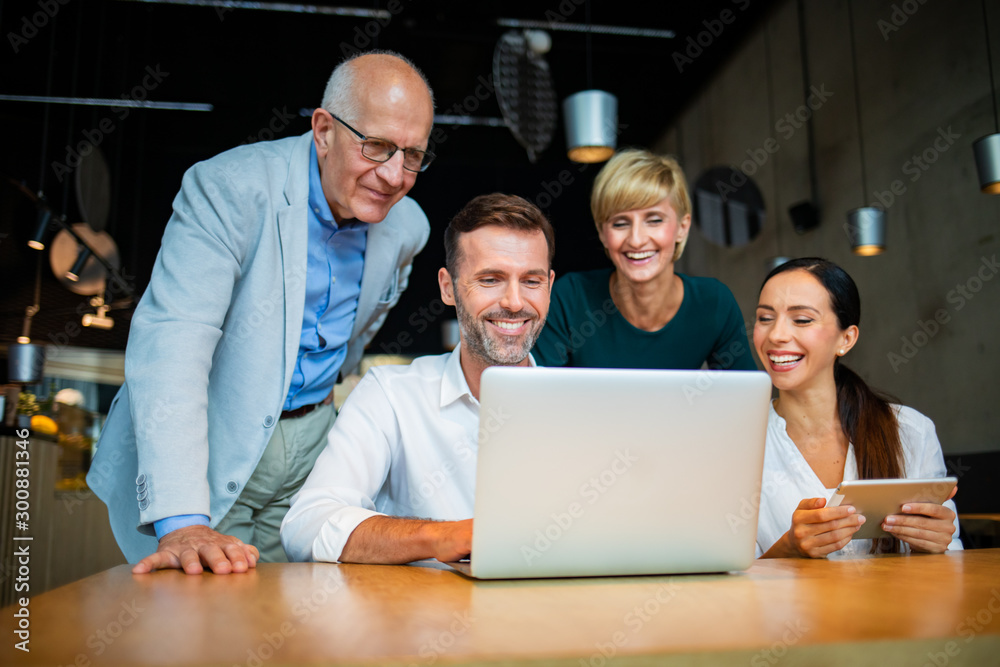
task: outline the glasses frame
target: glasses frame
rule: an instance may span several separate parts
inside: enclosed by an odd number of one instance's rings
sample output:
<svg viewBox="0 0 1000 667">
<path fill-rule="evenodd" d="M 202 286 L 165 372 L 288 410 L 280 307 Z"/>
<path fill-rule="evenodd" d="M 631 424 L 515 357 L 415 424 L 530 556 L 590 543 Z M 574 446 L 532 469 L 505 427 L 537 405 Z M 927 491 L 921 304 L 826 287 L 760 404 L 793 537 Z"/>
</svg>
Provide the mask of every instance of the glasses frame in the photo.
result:
<svg viewBox="0 0 1000 667">
<path fill-rule="evenodd" d="M 332 117 L 357 136 L 362 142 L 362 154 L 365 158 L 377 163 L 384 163 L 388 161 L 399 151 L 403 151 L 404 155 L 403 168 L 408 171 L 415 173 L 421 173 L 427 168 L 436 156 L 433 152 L 412 148 L 401 148 L 396 144 L 390 140 L 378 137 L 370 137 L 363 134 L 336 115 L 331 113 Z M 371 157 L 365 153 L 366 142 L 371 141 L 378 141 L 393 147 L 384 160 L 379 160 Z M 411 169 L 405 166 L 405 159 L 407 150 L 421 155 L 421 167 L 418 169 Z"/>
</svg>

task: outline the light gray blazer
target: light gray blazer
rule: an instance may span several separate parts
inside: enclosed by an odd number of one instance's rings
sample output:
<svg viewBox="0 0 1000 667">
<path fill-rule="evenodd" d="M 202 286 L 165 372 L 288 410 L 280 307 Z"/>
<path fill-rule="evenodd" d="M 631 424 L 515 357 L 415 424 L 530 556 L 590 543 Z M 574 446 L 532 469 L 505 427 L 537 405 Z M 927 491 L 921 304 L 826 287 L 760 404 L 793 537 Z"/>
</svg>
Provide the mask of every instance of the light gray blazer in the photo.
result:
<svg viewBox="0 0 1000 667">
<path fill-rule="evenodd" d="M 193 166 L 186 172 L 147 288 L 133 316 L 125 361 L 125 383 L 112 403 L 87 482 L 107 505 L 114 534 L 127 559 L 132 563 L 157 550 L 152 522 L 166 517 L 185 514 L 209 514 L 213 527 L 227 514 L 255 468 L 279 418 L 297 358 L 305 298 L 308 186 L 311 135 L 241 146 Z M 414 200 L 403 198 L 383 221 L 369 227 L 360 295 L 353 330 L 343 368 L 345 373 L 357 368 L 363 351 L 408 283 L 412 261 L 429 237 L 429 221 Z"/>
</svg>

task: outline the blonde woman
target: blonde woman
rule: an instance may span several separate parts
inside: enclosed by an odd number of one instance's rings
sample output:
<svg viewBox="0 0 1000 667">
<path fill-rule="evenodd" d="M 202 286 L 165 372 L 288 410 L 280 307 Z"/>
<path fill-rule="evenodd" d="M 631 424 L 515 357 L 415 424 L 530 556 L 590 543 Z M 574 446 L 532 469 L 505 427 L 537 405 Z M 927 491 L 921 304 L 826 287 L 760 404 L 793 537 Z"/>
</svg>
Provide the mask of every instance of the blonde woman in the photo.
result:
<svg viewBox="0 0 1000 667">
<path fill-rule="evenodd" d="M 683 172 L 675 159 L 631 148 L 617 153 L 599 172 L 592 191 L 591 208 L 600 239 L 613 267 L 568 274 L 554 283 L 548 320 L 532 353 L 540 365 L 627 368 L 698 369 L 705 363 L 711 368 L 755 370 L 742 314 L 730 290 L 718 280 L 676 273 L 675 264 L 683 252 L 691 227 L 691 204 Z"/>
</svg>

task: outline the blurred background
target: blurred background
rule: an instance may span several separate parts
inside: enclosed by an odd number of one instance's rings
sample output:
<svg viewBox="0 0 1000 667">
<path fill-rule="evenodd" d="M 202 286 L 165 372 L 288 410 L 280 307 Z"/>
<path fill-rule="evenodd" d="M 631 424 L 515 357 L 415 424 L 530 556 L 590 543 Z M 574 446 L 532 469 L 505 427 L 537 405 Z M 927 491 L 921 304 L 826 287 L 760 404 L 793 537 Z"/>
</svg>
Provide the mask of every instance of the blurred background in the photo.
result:
<svg viewBox="0 0 1000 667">
<path fill-rule="evenodd" d="M 373 47 L 399 50 L 423 69 L 437 94 L 437 160 L 410 191 L 431 219 L 432 237 L 415 264 L 408 290 L 368 351 L 412 355 L 443 351 L 442 323 L 454 315 L 439 303 L 435 274 L 443 262 L 442 232 L 452 214 L 476 194 L 500 190 L 533 200 L 549 215 L 557 230 L 556 275 L 606 265 L 589 212 L 589 189 L 601 164 L 579 164 L 568 159 L 561 101 L 581 89 L 604 89 L 617 97 L 617 146 L 643 146 L 679 157 L 696 200 L 696 225 L 679 270 L 719 278 L 734 291 L 750 327 L 760 281 L 776 256 L 822 255 L 842 264 L 857 280 L 863 299 L 862 340 L 847 361 L 868 380 L 934 419 L 946 452 L 996 451 L 1000 280 L 996 280 L 1000 197 L 980 193 L 971 144 L 997 130 L 996 91 L 1000 6 L 978 0 L 937 3 L 873 1 L 725 0 L 680 3 L 565 0 L 461 3 L 438 0 L 399 0 L 359 4 L 116 0 L 0 1 L 0 129 L 0 348 L 19 337 L 37 286 L 40 306 L 31 324 L 31 340 L 49 344 L 50 383 L 37 388 L 41 398 L 70 385 L 81 389 L 88 410 L 104 412 L 114 392 L 133 307 L 146 285 L 184 169 L 235 145 L 305 133 L 330 71 L 344 56 Z M 44 252 L 26 246 L 36 231 L 39 192 L 53 210 L 107 245 L 120 274 L 96 279 L 105 303 L 61 277 L 77 256 L 76 241 L 52 228 Z M 854 255 L 847 212 L 873 203 L 886 210 L 885 252 L 875 256 Z M 505 62 L 514 81 L 496 81 L 494 64 L 506 38 Z M 734 187 L 736 205 L 721 207 L 717 199 L 722 182 Z M 523 94 L 504 114 L 503 89 Z M 99 326 L 81 326 L 89 313 Z M 545 33 L 525 41 L 529 28 Z"/>
</svg>

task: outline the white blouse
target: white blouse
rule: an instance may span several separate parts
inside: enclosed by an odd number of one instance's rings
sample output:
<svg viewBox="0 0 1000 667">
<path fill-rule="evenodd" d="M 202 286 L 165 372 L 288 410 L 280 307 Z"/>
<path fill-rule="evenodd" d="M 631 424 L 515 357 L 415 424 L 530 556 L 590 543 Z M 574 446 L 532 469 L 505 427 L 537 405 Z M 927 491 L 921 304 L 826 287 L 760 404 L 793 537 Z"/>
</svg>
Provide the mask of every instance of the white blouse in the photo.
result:
<svg viewBox="0 0 1000 667">
<path fill-rule="evenodd" d="M 760 557 L 791 528 L 791 518 L 800 501 L 807 498 L 822 497 L 829 499 L 835 491 L 824 486 L 787 433 L 785 420 L 776 413 L 772 404 L 769 412 L 757 533 L 756 556 Z M 897 411 L 904 462 L 904 476 L 911 478 L 933 478 L 947 476 L 947 471 L 933 421 L 917 411 L 905 406 L 893 406 Z M 860 539 L 851 541 L 842 549 L 830 555 L 847 555 L 868 554 L 872 540 Z M 844 470 L 843 481 L 858 480 L 857 467 L 853 444 L 849 444 Z M 955 524 L 956 528 L 949 550 L 963 549 L 959 536 L 957 512 L 954 502 L 950 500 L 944 504 L 956 513 Z M 903 549 L 909 551 L 909 546 L 903 542 Z"/>
</svg>

